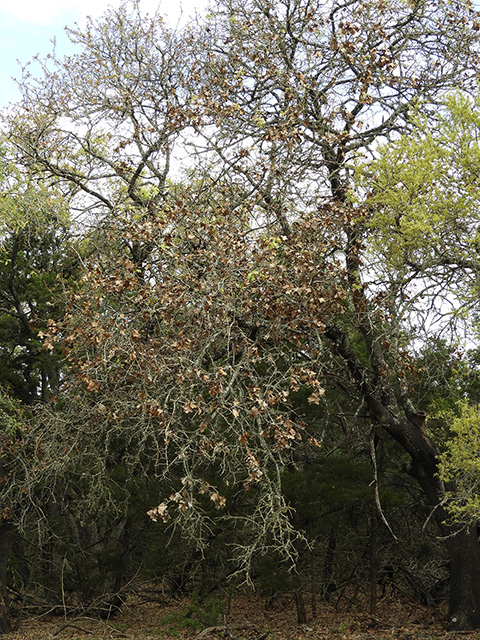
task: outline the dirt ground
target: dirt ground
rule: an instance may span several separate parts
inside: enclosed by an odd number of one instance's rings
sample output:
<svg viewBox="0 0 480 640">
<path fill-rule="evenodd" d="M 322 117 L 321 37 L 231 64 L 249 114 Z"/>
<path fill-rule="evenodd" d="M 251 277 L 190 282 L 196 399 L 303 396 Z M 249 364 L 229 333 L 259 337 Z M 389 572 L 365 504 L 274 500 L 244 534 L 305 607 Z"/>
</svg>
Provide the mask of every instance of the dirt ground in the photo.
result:
<svg viewBox="0 0 480 640">
<path fill-rule="evenodd" d="M 432 610 L 410 602 L 390 598 L 379 602 L 375 617 L 368 614 L 369 604 L 358 599 L 335 607 L 333 603 L 317 602 L 317 616 L 313 617 L 307 602 L 307 624 L 298 625 L 293 595 L 274 599 L 267 609 L 265 600 L 259 597 L 236 595 L 230 602 L 216 598 L 201 606 L 193 604 L 188 600 L 170 600 L 154 589 L 144 586 L 129 595 L 120 612 L 108 621 L 86 617 L 70 617 L 45 615 L 23 620 L 17 630 L 2 637 L 10 640 L 98 640 L 102 639 L 155 640 L 311 640 L 439 640 L 461 638 L 467 640 L 480 640 L 480 633 L 447 633 L 445 612 L 441 609 Z"/>
</svg>

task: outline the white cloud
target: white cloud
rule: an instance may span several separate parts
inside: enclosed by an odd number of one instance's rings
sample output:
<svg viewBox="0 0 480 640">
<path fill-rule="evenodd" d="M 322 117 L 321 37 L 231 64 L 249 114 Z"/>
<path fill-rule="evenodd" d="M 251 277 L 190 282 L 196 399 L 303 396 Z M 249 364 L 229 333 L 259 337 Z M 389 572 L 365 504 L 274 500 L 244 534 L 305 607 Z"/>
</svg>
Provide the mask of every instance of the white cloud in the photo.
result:
<svg viewBox="0 0 480 640">
<path fill-rule="evenodd" d="M 98 17 L 110 6 L 116 6 L 120 3 L 110 0 L 69 0 L 66 4 L 65 0 L 0 0 L 0 17 L 8 17 L 42 26 L 57 25 L 62 22 L 71 26 L 76 21 L 82 22 L 86 16 Z M 206 4 L 205 0 L 185 0 L 181 3 L 160 3 L 160 12 L 168 15 L 171 21 L 176 21 L 180 16 L 183 5 L 183 18 L 194 12 L 195 7 L 201 7 Z M 144 12 L 154 13 L 159 5 L 158 0 L 142 0 L 141 7 Z"/>
</svg>

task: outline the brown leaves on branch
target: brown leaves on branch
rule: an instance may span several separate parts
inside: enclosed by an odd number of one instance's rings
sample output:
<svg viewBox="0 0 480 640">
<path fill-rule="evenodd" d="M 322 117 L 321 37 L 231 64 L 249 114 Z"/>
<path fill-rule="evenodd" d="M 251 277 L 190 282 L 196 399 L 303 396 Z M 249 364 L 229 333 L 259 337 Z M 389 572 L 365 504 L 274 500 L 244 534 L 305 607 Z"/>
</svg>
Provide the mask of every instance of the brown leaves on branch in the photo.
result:
<svg viewBox="0 0 480 640">
<path fill-rule="evenodd" d="M 108 229 L 112 251 L 93 257 L 80 289 L 72 296 L 64 321 L 51 326 L 45 344 L 60 344 L 71 367 L 65 382 L 63 420 L 69 421 L 73 439 L 82 439 L 82 454 L 87 455 L 100 439 L 126 438 L 144 469 L 161 480 L 182 476 L 182 488 L 166 496 L 148 513 L 152 519 L 166 522 L 177 518 L 197 528 L 196 514 L 207 508 L 204 498 L 219 512 L 229 512 L 227 485 L 241 485 L 244 489 L 274 495 L 281 489 L 281 475 L 295 445 L 302 441 L 307 427 L 293 410 L 292 393 L 307 392 L 311 403 L 320 404 L 323 395 L 317 339 L 327 318 L 342 308 L 342 296 L 335 285 L 340 267 L 333 259 L 327 265 L 312 225 L 295 224 L 289 237 L 281 237 L 277 229 L 252 235 L 249 228 L 233 217 L 229 224 L 214 211 L 185 216 L 183 205 L 147 221 L 119 220 Z M 117 248 L 132 241 L 149 247 L 148 256 L 140 269 Z M 282 531 L 289 530 L 287 509 L 268 516 L 285 520 Z M 216 482 L 204 480 L 213 468 L 219 473 Z M 191 236 L 202 237 L 202 244 L 190 244 Z M 127 447 L 122 455 L 131 458 Z"/>
<path fill-rule="evenodd" d="M 227 514 L 233 486 L 247 488 L 256 501 L 245 518 L 264 542 L 269 536 L 293 550 L 291 513 L 282 493 L 282 475 L 295 447 L 319 447 L 318 419 L 327 401 L 327 385 L 365 403 L 378 424 L 400 427 L 409 399 L 397 391 L 403 359 L 394 339 L 385 339 L 387 312 L 394 308 L 395 286 L 380 299 L 370 259 L 363 194 L 355 192 L 355 162 L 360 154 L 373 153 L 377 139 L 409 129 L 409 112 L 419 100 L 433 106 L 451 86 L 475 87 L 478 41 L 475 12 L 464 2 L 453 10 L 448 1 L 416 2 L 357 0 L 345 3 L 310 1 L 223 0 L 209 18 L 182 33 L 171 33 L 157 16 L 143 19 L 136 1 L 71 34 L 81 50 L 38 81 L 25 82 L 23 101 L 9 121 L 9 137 L 20 162 L 37 179 L 61 185 L 83 222 L 97 215 L 89 237 L 84 279 L 71 298 L 64 321 L 50 325 L 44 346 L 61 345 L 69 366 L 64 378 L 62 412 L 46 414 L 44 425 L 60 440 L 67 429 L 74 447 L 96 471 L 92 496 L 108 484 L 108 465 L 120 464 L 158 480 L 163 494 L 150 514 L 156 520 L 179 519 L 194 540 L 205 534 L 208 508 Z M 46 444 L 55 463 L 55 436 Z"/>
</svg>

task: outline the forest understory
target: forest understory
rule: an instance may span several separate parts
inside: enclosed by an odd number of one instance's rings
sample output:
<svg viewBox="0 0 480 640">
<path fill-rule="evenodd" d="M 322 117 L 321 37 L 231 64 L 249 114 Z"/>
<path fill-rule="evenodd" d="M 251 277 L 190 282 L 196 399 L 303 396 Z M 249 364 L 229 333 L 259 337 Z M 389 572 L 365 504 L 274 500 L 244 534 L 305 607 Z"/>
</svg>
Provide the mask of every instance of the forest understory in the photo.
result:
<svg viewBox="0 0 480 640">
<path fill-rule="evenodd" d="M 154 585 L 143 585 L 129 593 L 121 610 L 107 621 L 85 614 L 77 617 L 57 615 L 46 612 L 23 619 L 16 630 L 4 636 L 10 640 L 49 640 L 54 638 L 84 640 L 93 640 L 122 638 L 140 640 L 159 638 L 177 640 L 325 640 L 334 638 L 338 640 L 435 640 L 460 638 L 479 640 L 479 632 L 445 632 L 447 615 L 446 606 L 426 607 L 406 598 L 389 595 L 379 600 L 375 616 L 369 614 L 370 598 L 358 594 L 353 598 L 344 597 L 340 602 L 316 602 L 316 615 L 312 616 L 311 603 L 305 598 L 307 624 L 298 624 L 294 594 L 286 594 L 270 599 L 253 595 L 235 595 L 229 599 L 218 595 L 199 605 L 197 600 L 189 598 L 173 599 L 165 597 Z"/>
</svg>

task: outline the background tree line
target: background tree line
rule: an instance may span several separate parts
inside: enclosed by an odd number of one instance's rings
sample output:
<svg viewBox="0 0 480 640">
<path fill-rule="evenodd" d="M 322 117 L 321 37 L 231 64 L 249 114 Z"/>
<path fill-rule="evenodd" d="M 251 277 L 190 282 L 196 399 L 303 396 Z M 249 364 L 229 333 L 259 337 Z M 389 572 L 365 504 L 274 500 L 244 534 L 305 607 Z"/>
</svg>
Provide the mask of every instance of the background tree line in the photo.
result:
<svg viewBox="0 0 480 640">
<path fill-rule="evenodd" d="M 477 442 L 478 420 L 478 245 L 479 115 L 477 97 L 478 15 L 469 3 L 361 0 L 325 3 L 315 0 L 223 0 L 183 31 L 169 31 L 160 15 L 144 16 L 137 2 L 127 2 L 81 30 L 68 31 L 78 53 L 65 59 L 48 58 L 40 78 L 23 77 L 21 101 L 3 115 L 0 292 L 2 450 L 1 455 L 1 626 L 5 632 L 21 609 L 48 605 L 71 610 L 89 606 L 105 614 L 120 604 L 128 581 L 138 574 L 166 585 L 173 595 L 197 589 L 203 594 L 248 580 L 270 598 L 280 591 L 295 592 L 300 622 L 308 592 L 314 614 L 317 598 L 351 599 L 368 592 L 371 612 L 389 584 L 401 594 L 434 605 L 449 595 L 449 627 L 454 630 L 480 627 Z"/>
</svg>

